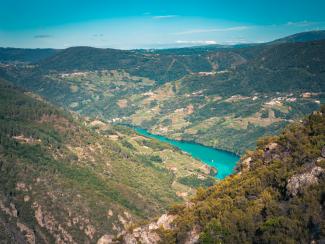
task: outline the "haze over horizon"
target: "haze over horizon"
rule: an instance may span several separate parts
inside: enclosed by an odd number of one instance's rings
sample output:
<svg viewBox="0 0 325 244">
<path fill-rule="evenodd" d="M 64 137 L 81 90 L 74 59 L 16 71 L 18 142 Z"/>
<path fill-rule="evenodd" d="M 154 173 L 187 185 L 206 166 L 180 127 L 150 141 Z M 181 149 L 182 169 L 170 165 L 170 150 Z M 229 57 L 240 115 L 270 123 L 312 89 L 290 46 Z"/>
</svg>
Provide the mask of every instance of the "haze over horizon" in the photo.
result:
<svg viewBox="0 0 325 244">
<path fill-rule="evenodd" d="M 325 17 L 322 11 L 325 7 L 325 2 L 320 0 L 308 1 L 304 0 L 298 1 L 263 1 L 253 0 L 248 3 L 240 0 L 222 1 L 203 0 L 199 1 L 150 1 L 142 0 L 138 1 L 124 0 L 118 2 L 98 0 L 93 1 L 59 0 L 54 3 L 50 3 L 38 0 L 24 2 L 17 0 L 0 0 L 2 8 L 0 10 L 0 46 L 5 47 L 36 48 L 64 48 L 74 46 L 89 46 L 107 48 L 107 47 L 123 49 L 146 48 L 159 48 L 180 47 L 211 44 L 229 44 L 265 42 L 296 33 L 305 31 L 325 29 Z"/>
</svg>

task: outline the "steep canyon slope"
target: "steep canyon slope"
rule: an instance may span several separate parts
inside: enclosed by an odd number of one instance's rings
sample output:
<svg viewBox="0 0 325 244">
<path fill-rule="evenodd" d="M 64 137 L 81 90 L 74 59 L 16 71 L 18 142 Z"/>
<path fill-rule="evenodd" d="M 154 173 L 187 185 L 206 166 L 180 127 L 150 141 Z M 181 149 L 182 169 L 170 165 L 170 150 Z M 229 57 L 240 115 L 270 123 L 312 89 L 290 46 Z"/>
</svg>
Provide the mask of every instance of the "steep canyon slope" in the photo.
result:
<svg viewBox="0 0 325 244">
<path fill-rule="evenodd" d="M 9 243 L 49 243 L 58 242 L 79 243 L 96 242 L 103 234 L 112 235 L 124 230 L 135 221 L 143 221 L 162 213 L 172 204 L 182 202 L 195 192 L 191 185 L 180 184 L 183 178 L 194 177 L 204 185 L 214 184 L 214 177 L 210 176 L 210 169 L 201 163 L 166 144 L 140 136 L 130 129 L 119 126 L 111 126 L 99 120 L 87 120 L 51 105 L 35 94 L 19 89 L 0 79 L 0 242 Z"/>
</svg>

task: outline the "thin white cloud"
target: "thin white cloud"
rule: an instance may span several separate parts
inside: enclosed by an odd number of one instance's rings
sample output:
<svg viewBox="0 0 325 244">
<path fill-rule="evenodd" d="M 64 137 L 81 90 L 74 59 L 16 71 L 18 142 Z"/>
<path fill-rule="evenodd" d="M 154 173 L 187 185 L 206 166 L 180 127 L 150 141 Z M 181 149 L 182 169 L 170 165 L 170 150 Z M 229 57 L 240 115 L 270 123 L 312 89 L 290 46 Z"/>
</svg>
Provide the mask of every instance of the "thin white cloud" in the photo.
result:
<svg viewBox="0 0 325 244">
<path fill-rule="evenodd" d="M 239 44 L 244 44 L 249 43 L 249 41 L 245 39 L 237 39 L 233 40 L 228 40 L 221 43 L 220 44 L 232 45 Z"/>
<path fill-rule="evenodd" d="M 314 22 L 305 20 L 303 21 L 294 22 L 290 21 L 285 24 L 288 26 L 292 26 L 303 27 L 310 26 L 316 24 L 316 22 Z"/>
<path fill-rule="evenodd" d="M 185 35 L 190 34 L 203 33 L 220 32 L 237 31 L 245 30 L 251 27 L 247 26 L 233 26 L 235 27 L 222 28 L 204 29 L 194 29 L 186 31 L 174 33 L 174 34 L 179 35 Z"/>
<path fill-rule="evenodd" d="M 208 45 L 217 44 L 217 42 L 213 40 L 194 40 L 196 41 L 190 40 L 177 40 L 176 43 L 178 44 L 193 45 Z"/>
<path fill-rule="evenodd" d="M 166 19 L 178 17 L 178 15 L 160 15 L 158 16 L 154 16 L 151 18 L 156 19 Z"/>
</svg>

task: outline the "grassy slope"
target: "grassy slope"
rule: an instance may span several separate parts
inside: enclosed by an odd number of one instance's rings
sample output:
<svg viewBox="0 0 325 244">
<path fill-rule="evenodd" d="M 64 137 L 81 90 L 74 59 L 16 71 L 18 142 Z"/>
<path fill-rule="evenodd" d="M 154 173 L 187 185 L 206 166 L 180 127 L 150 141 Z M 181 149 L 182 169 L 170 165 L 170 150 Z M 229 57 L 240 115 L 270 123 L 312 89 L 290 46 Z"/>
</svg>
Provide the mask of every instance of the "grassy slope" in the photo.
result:
<svg viewBox="0 0 325 244">
<path fill-rule="evenodd" d="M 0 236 L 6 241 L 24 239 L 26 232 L 21 229 L 23 223 L 29 232 L 34 233 L 37 243 L 55 240 L 83 242 L 91 240 L 96 241 L 101 235 L 116 233 L 134 221 L 144 220 L 163 212 L 170 204 L 183 201 L 175 192 L 193 193 L 193 189 L 178 182 L 180 178 L 190 174 L 207 176 L 208 172 L 201 163 L 165 144 L 139 136 L 131 130 L 123 127 L 112 127 L 98 121 L 88 121 L 72 115 L 45 102 L 41 98 L 13 87 L 4 81 L 0 81 Z M 171 165 L 177 170 L 172 171 L 167 168 Z"/>
</svg>

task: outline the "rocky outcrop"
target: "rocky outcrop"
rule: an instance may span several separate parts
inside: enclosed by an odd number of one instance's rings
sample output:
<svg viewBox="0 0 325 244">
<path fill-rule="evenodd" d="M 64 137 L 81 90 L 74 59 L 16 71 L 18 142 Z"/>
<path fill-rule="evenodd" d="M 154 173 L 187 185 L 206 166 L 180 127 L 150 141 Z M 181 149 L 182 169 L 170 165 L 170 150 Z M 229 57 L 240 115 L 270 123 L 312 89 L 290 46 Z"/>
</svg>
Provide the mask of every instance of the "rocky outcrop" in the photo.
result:
<svg viewBox="0 0 325 244">
<path fill-rule="evenodd" d="M 24 224 L 19 222 L 17 222 L 17 226 L 21 232 L 22 233 L 23 233 L 26 239 L 28 244 L 33 244 L 37 243 L 35 241 L 35 235 L 33 230 L 28 227 Z"/>
<path fill-rule="evenodd" d="M 291 196 L 295 196 L 299 193 L 302 193 L 304 188 L 316 184 L 318 184 L 319 178 L 323 175 L 325 171 L 321 167 L 315 166 L 308 171 L 304 173 L 295 175 L 291 177 L 288 181 L 287 187 L 286 187 L 288 195 Z"/>
<path fill-rule="evenodd" d="M 146 244 L 152 244 L 159 243 L 162 241 L 157 231 L 160 227 L 165 230 L 169 230 L 173 229 L 173 222 L 177 216 L 173 215 L 164 214 L 155 222 L 153 222 L 145 226 L 140 227 L 133 229 L 131 233 L 124 234 L 123 239 L 123 243 L 130 244 L 139 244 L 137 243 Z M 186 239 L 184 243 L 187 244 L 194 244 L 198 242 L 201 230 L 197 227 L 199 226 L 194 226 L 188 233 Z"/>
<path fill-rule="evenodd" d="M 273 151 L 274 150 L 279 146 L 278 143 L 272 142 L 268 144 L 265 148 L 265 150 L 269 151 Z"/>
<path fill-rule="evenodd" d="M 55 239 L 56 243 L 76 243 L 66 229 L 64 229 L 60 223 L 56 221 L 52 214 L 46 211 L 36 202 L 33 202 L 33 207 L 35 211 L 35 218 L 39 226 L 40 226 L 46 229 L 52 234 Z"/>
<path fill-rule="evenodd" d="M 126 234 L 123 239 L 124 243 L 129 244 L 138 244 L 136 243 L 151 244 L 157 243 L 161 240 L 160 239 L 159 235 L 155 232 L 149 229 L 145 228 L 137 228 L 130 234 Z"/>
<path fill-rule="evenodd" d="M 172 228 L 172 223 L 176 217 L 177 216 L 165 214 L 161 216 L 158 220 L 154 226 L 156 229 L 160 227 L 163 227 L 164 229 L 168 229 Z"/>
<path fill-rule="evenodd" d="M 147 225 L 133 229 L 131 233 L 126 233 L 123 237 L 123 241 L 127 244 L 135 244 L 139 243 L 146 244 L 152 244 L 157 243 L 161 240 L 157 232 L 159 228 L 167 229 L 171 229 L 172 227 L 172 223 L 176 217 L 176 216 L 172 215 L 164 214 L 155 222 L 153 222 Z"/>
<path fill-rule="evenodd" d="M 242 172 L 246 172 L 250 170 L 252 162 L 253 162 L 252 159 L 252 157 L 247 157 L 247 158 L 241 161 L 240 167 L 240 171 Z"/>
<path fill-rule="evenodd" d="M 103 235 L 97 242 L 97 244 L 109 244 L 114 243 L 113 239 L 115 238 L 111 235 Z"/>
<path fill-rule="evenodd" d="M 272 143 L 267 144 L 264 149 L 264 161 L 265 163 L 269 163 L 272 160 L 280 157 L 276 152 L 277 149 L 279 149 L 279 144 L 274 142 L 270 142 Z"/>
<path fill-rule="evenodd" d="M 8 217 L 16 226 L 12 225 L 8 221 L 4 221 L 5 228 L 7 227 L 14 236 L 15 241 L 17 241 L 17 243 L 22 243 L 35 244 L 36 240 L 34 231 L 25 224 L 21 222 L 20 223 L 18 212 L 16 208 L 15 204 L 9 201 L 5 197 L 1 196 L 0 197 L 0 212 Z M 0 225 L 1 223 L 1 217 L 0 219 Z M 1 238 L 1 232 L 0 234 L 0 240 Z M 1 240 L 0 243 L 2 243 Z"/>
<path fill-rule="evenodd" d="M 6 206 L 2 200 L 1 198 L 0 201 L 0 210 L 4 212 L 6 214 L 11 217 L 17 217 L 17 215 L 18 213 L 16 208 L 14 204 L 12 203 L 9 204 L 9 207 L 6 207 Z"/>
</svg>

